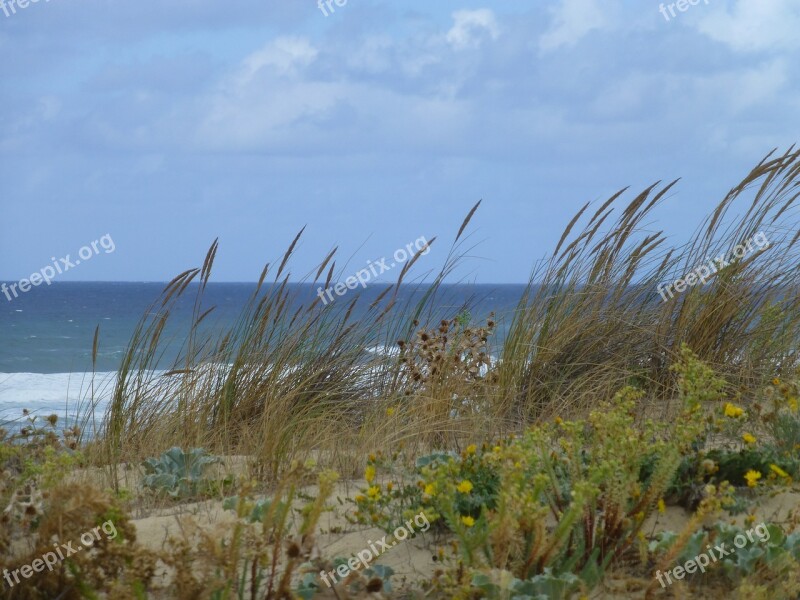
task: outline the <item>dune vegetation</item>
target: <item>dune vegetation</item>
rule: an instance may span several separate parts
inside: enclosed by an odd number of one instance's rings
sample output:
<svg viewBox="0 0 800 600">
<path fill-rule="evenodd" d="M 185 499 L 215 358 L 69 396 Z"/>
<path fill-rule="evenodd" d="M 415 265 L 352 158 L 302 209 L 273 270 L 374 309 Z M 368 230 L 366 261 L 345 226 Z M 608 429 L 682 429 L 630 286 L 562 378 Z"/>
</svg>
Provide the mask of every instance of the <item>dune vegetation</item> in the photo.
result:
<svg viewBox="0 0 800 600">
<path fill-rule="evenodd" d="M 795 481 L 800 477 L 800 294 L 799 222 L 796 202 L 800 191 L 800 151 L 767 155 L 713 210 L 688 242 L 677 247 L 653 224 L 653 212 L 674 194 L 676 182 L 655 184 L 636 195 L 624 189 L 598 206 L 585 205 L 568 224 L 552 254 L 537 265 L 515 311 L 475 321 L 466 305 L 441 314 L 441 287 L 470 251 L 469 227 L 481 215 L 478 202 L 455 231 L 443 269 L 425 282 L 414 277 L 419 252 L 368 307 L 355 293 L 330 304 L 299 298 L 290 280 L 328 287 L 347 274 L 334 248 L 305 279 L 290 271 L 302 230 L 275 264 L 267 264 L 235 324 L 223 330 L 208 326 L 215 314 L 203 296 L 212 275 L 218 243 L 212 245 L 202 265 L 176 276 L 146 312 L 131 336 L 102 425 L 61 431 L 57 419 L 32 418 L 20 432 L 0 432 L 1 571 L 33 564 L 34 574 L 3 580 L 0 597 L 9 598 L 509 598 L 797 598 L 800 593 L 800 518 Z M 333 572 L 384 533 L 398 545 L 370 564 L 353 567 L 331 587 L 319 575 Z M 109 521 L 115 536 L 96 534 L 92 546 L 36 571 L 35 559 Z M 728 259 L 707 281 L 666 297 L 660 291 L 718 255 Z M 193 294 L 190 324 L 174 339 L 175 306 Z M 400 541 L 394 532 L 420 514 L 430 527 Z M 721 544 L 736 549 L 698 570 L 696 558 Z M 769 243 L 738 258 L 731 250 L 760 235 Z M 418 301 L 400 301 L 398 291 L 403 284 L 419 286 Z M 168 532 L 146 530 L 153 517 L 171 523 Z M 668 586 L 657 575 L 673 574 Z M 391 352 L 365 353 L 376 346 Z"/>
</svg>

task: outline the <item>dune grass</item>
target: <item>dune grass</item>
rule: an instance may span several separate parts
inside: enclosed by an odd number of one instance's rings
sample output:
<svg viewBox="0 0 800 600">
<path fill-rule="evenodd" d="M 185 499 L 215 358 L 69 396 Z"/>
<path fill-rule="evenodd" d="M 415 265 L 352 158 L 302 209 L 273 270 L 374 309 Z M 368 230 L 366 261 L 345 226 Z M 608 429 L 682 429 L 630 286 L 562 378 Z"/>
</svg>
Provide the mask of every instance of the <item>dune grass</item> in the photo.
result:
<svg viewBox="0 0 800 600">
<path fill-rule="evenodd" d="M 479 206 L 475 205 L 460 226 L 442 270 L 424 288 L 417 305 L 398 306 L 397 291 L 414 269 L 419 253 L 369 307 L 356 312 L 357 293 L 325 306 L 316 298 L 303 303 L 289 287 L 291 258 L 302 230 L 276 265 L 267 265 L 235 325 L 223 331 L 202 326 L 215 310 L 203 302 L 218 246 L 214 242 L 202 266 L 185 272 L 170 282 L 139 323 L 126 353 L 99 440 L 103 462 L 113 465 L 177 445 L 206 447 L 217 453 L 252 456 L 260 474 L 273 477 L 294 458 L 313 455 L 348 473 L 348 459 L 374 447 L 457 448 L 462 440 L 517 431 L 528 424 L 557 415 L 584 415 L 599 397 L 608 397 L 631 382 L 644 391 L 641 414 L 670 415 L 676 380 L 670 369 L 683 343 L 724 376 L 731 390 L 745 397 L 777 372 L 791 373 L 798 363 L 797 342 L 800 330 L 797 198 L 800 191 L 800 153 L 792 150 L 767 156 L 718 204 L 685 245 L 673 246 L 663 231 L 651 231 L 652 212 L 675 192 L 676 182 L 654 184 L 626 202 L 627 190 L 621 190 L 595 209 L 586 204 L 568 224 L 554 253 L 537 265 L 514 313 L 505 317 L 510 325 L 495 365 L 476 374 L 464 371 L 465 341 L 469 336 L 487 351 L 492 342 L 484 324 L 463 322 L 464 311 L 447 315 L 443 324 L 435 308 L 441 285 L 463 259 L 469 224 Z M 696 285 L 664 302 L 656 289 L 760 233 L 766 236 L 770 246 L 731 263 L 703 285 Z M 172 340 L 166 335 L 179 297 L 195 293 L 191 323 L 176 360 L 158 370 Z M 396 347 L 398 341 L 417 346 L 418 380 L 396 355 L 366 354 L 363 349 L 376 346 Z M 328 286 L 342 277 L 334 248 L 304 281 Z M 426 345 L 419 335 L 441 329 L 444 340 Z M 443 362 L 438 376 L 431 376 L 435 349 Z"/>
<path fill-rule="evenodd" d="M 718 204 L 685 246 L 670 246 L 663 232 L 649 230 L 648 218 L 657 205 L 666 201 L 676 182 L 650 186 L 619 211 L 624 189 L 591 213 L 587 203 L 569 224 L 552 256 L 534 272 L 505 344 L 499 376 L 511 418 L 525 421 L 568 411 L 585 409 L 594 396 L 607 394 L 634 380 L 666 414 L 674 391 L 674 378 L 668 371 L 684 342 L 702 359 L 726 374 L 729 382 L 744 394 L 762 385 L 778 367 L 788 373 L 797 365 L 798 312 L 798 228 L 796 202 L 800 189 L 798 152 L 790 151 L 780 156 L 768 156 Z M 770 247 L 734 262 L 703 285 L 696 285 L 663 302 L 657 286 L 677 280 L 712 258 L 722 255 L 761 232 L 769 239 Z M 580 230 L 576 229 L 585 214 L 593 214 Z"/>
</svg>

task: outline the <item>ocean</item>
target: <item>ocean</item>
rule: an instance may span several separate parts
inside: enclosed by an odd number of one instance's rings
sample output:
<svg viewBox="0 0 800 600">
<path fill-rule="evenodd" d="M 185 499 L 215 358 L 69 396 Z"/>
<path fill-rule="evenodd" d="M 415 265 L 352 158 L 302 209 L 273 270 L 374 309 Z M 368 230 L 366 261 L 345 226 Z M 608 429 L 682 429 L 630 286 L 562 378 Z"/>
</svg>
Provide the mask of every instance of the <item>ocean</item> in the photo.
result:
<svg viewBox="0 0 800 600">
<path fill-rule="evenodd" d="M 27 408 L 33 415 L 59 415 L 60 427 L 68 426 L 93 403 L 95 421 L 101 420 L 115 380 L 115 374 L 136 325 L 164 287 L 165 283 L 101 282 L 55 282 L 50 285 L 33 288 L 10 301 L 0 295 L 0 426 L 16 428 L 23 424 L 22 411 Z M 491 311 L 496 313 L 498 326 L 494 344 L 501 343 L 511 316 L 525 288 L 522 284 L 451 284 L 441 286 L 433 307 L 444 316 L 454 316 L 467 305 L 475 321 L 485 319 Z M 232 324 L 254 290 L 255 283 L 209 283 L 204 296 L 204 307 L 216 306 L 209 326 L 223 328 Z M 382 292 L 386 286 L 375 285 L 352 291 L 334 301 L 344 305 L 360 294 L 354 316 Z M 289 284 L 299 303 L 313 301 L 317 288 L 307 284 Z M 402 285 L 398 295 L 398 306 L 403 306 L 405 300 L 420 296 L 425 291 L 416 285 Z M 188 292 L 178 308 L 178 328 L 172 333 L 180 338 L 181 313 L 189 316 L 194 295 Z M 92 373 L 92 341 L 97 326 L 99 335 L 96 371 Z"/>
</svg>

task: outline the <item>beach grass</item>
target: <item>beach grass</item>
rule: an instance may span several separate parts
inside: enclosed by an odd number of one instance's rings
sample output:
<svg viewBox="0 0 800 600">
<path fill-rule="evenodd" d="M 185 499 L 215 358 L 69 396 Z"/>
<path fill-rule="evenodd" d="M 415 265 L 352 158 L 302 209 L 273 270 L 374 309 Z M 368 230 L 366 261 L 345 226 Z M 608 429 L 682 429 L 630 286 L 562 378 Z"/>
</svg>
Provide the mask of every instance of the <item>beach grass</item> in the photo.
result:
<svg viewBox="0 0 800 600">
<path fill-rule="evenodd" d="M 671 246 L 664 232 L 651 230 L 650 215 L 660 203 L 667 202 L 676 182 L 653 185 L 626 202 L 624 189 L 593 210 L 586 204 L 568 225 L 552 255 L 538 265 L 514 313 L 505 316 L 509 330 L 498 350 L 487 339 L 486 352 L 499 351 L 490 377 L 472 377 L 466 391 L 461 377 L 433 377 L 425 386 L 409 380 L 403 364 L 388 355 L 365 356 L 365 347 L 397 348 L 397 342 L 414 342 L 419 331 L 437 331 L 442 324 L 432 308 L 441 284 L 463 258 L 465 236 L 477 204 L 459 227 L 446 262 L 414 306 L 395 306 L 397 288 L 414 268 L 413 259 L 367 310 L 353 317 L 357 294 L 325 306 L 317 299 L 303 306 L 288 289 L 292 254 L 302 231 L 276 265 L 267 265 L 234 327 L 223 331 L 204 331 L 200 326 L 214 310 L 203 303 L 203 292 L 211 276 L 217 245 L 215 241 L 202 266 L 176 276 L 143 317 L 127 350 L 100 438 L 107 464 L 133 460 L 173 445 L 206 447 L 220 453 L 253 455 L 272 476 L 293 458 L 309 455 L 335 457 L 345 448 L 356 455 L 379 445 L 414 444 L 421 448 L 456 447 L 482 431 L 489 437 L 516 431 L 540 419 L 586 413 L 597 397 L 609 397 L 632 381 L 646 393 L 644 412 L 669 417 L 675 392 L 675 376 L 670 371 L 683 343 L 724 376 L 729 388 L 747 396 L 781 372 L 791 373 L 797 365 L 800 319 L 797 238 L 798 152 L 791 151 L 766 158 L 720 202 L 685 245 Z M 732 249 L 762 232 L 770 245 L 733 262 L 706 281 L 663 301 L 658 289 L 716 256 L 729 256 Z M 163 375 L 157 370 L 169 341 L 164 335 L 177 300 L 190 291 L 196 295 L 191 325 L 178 356 Z M 341 276 L 334 249 L 306 280 L 328 286 Z M 454 323 L 470 306 L 446 316 L 447 327 L 453 326 L 445 355 L 479 323 Z M 404 419 L 386 419 L 386 410 L 395 408 Z"/>
</svg>

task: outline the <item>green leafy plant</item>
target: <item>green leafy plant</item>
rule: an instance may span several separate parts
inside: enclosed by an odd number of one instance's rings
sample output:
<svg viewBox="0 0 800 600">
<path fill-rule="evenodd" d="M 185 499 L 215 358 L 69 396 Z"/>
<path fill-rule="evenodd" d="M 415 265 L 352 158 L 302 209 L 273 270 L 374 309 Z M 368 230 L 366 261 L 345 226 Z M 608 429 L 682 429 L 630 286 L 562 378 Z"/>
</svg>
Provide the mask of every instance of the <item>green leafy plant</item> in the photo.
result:
<svg viewBox="0 0 800 600">
<path fill-rule="evenodd" d="M 745 578 L 756 575 L 763 577 L 769 574 L 775 579 L 795 573 L 800 566 L 800 533 L 796 532 L 788 535 L 776 524 L 763 524 L 756 526 L 755 536 L 754 531 L 722 522 L 717 522 L 709 530 L 699 529 L 691 534 L 680 551 L 671 562 L 676 565 L 681 565 L 705 552 L 710 548 L 720 547 L 728 550 L 727 554 L 718 553 L 708 568 L 709 572 L 700 574 L 704 578 L 715 575 L 734 585 L 738 585 Z M 672 531 L 665 531 L 656 535 L 654 540 L 650 542 L 649 549 L 656 557 L 669 551 L 680 537 Z M 746 531 L 750 531 L 749 538 Z"/>
<path fill-rule="evenodd" d="M 143 480 L 143 486 L 156 492 L 177 499 L 191 498 L 208 492 L 213 489 L 213 484 L 206 476 L 206 471 L 210 466 L 221 462 L 220 458 L 208 454 L 206 450 L 201 448 L 194 448 L 186 452 L 178 447 L 173 447 L 157 458 L 149 458 L 142 462 L 146 474 Z"/>
<path fill-rule="evenodd" d="M 459 481 L 469 481 L 474 488 L 473 493 L 458 498 L 458 512 L 478 516 L 483 505 L 493 509 L 496 501 L 499 479 L 495 467 L 481 458 L 488 447 L 478 449 L 476 445 L 470 445 L 460 454 L 453 452 L 436 452 L 418 457 L 410 470 L 397 461 L 400 457 L 386 458 L 380 453 L 370 456 L 365 476 L 370 485 L 354 498 L 358 509 L 355 514 L 355 522 L 380 527 L 390 533 L 422 510 L 429 516 L 439 517 L 433 499 L 435 485 L 425 482 L 426 474 L 432 469 L 450 464 L 454 477 Z M 438 518 L 433 524 L 435 530 L 442 531 L 447 530 L 446 522 Z M 384 483 L 375 479 L 378 468 L 388 473 L 381 479 L 391 479 Z"/>
<path fill-rule="evenodd" d="M 575 575 L 568 573 L 556 576 L 548 567 L 543 573 L 526 580 L 517 579 L 504 570 L 494 574 L 494 578 L 484 573 L 475 574 L 472 579 L 471 585 L 484 593 L 484 597 L 490 600 L 512 598 L 516 600 L 563 600 L 568 598 L 581 587 L 581 580 Z"/>
</svg>

